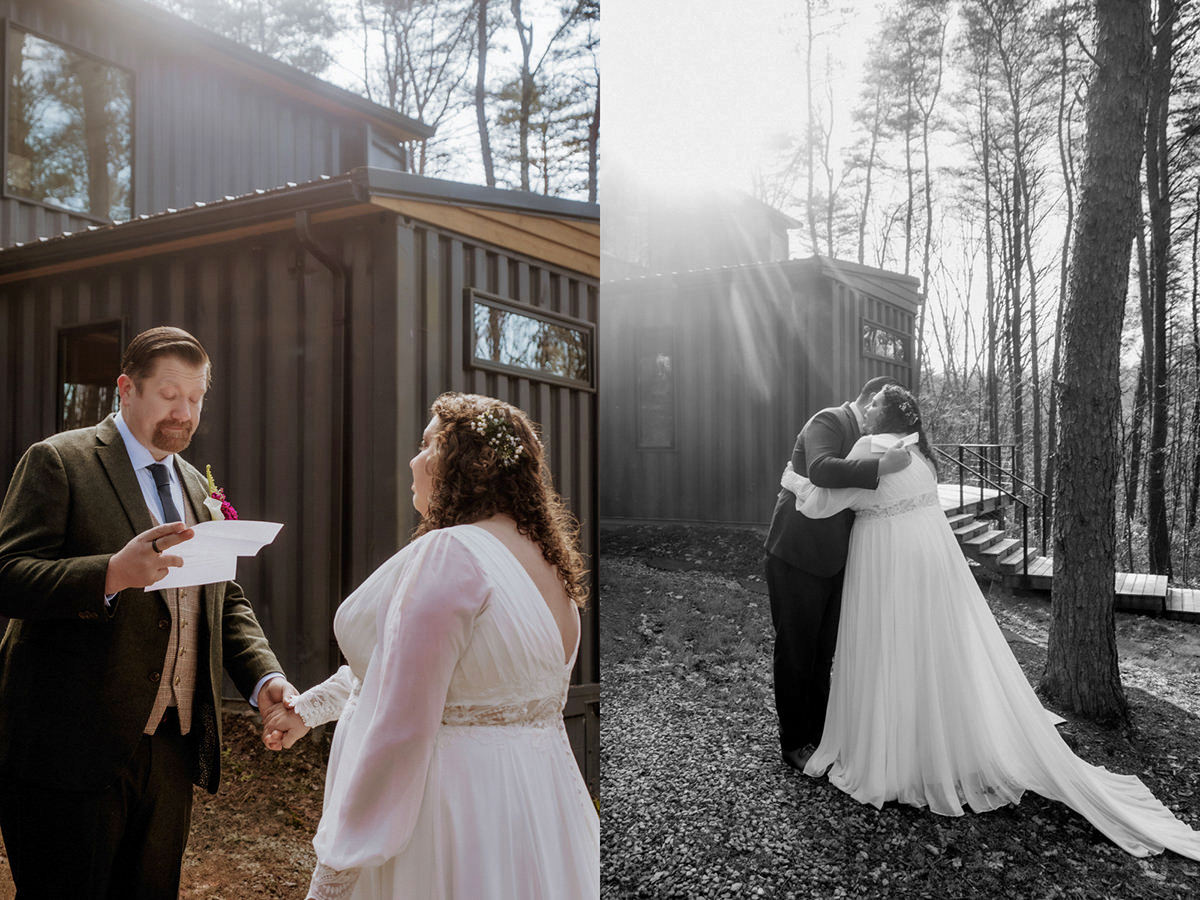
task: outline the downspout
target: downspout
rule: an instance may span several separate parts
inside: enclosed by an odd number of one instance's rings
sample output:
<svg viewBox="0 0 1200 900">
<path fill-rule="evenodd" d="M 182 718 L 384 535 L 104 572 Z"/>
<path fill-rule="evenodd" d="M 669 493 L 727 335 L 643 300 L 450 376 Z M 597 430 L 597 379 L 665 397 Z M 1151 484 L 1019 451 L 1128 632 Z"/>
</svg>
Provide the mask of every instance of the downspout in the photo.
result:
<svg viewBox="0 0 1200 900">
<path fill-rule="evenodd" d="M 331 520 L 339 530 L 340 540 L 333 541 L 329 598 L 329 622 L 332 623 L 337 606 L 348 592 L 351 545 L 351 480 L 346 458 L 352 435 L 351 399 L 352 395 L 348 367 L 350 352 L 350 330 L 347 315 L 347 268 L 336 255 L 321 246 L 312 233 L 310 215 L 306 210 L 295 213 L 295 231 L 299 244 L 331 273 L 333 284 L 332 337 L 332 445 L 330 478 L 331 490 Z M 331 629 L 330 634 L 330 662 L 335 669 L 340 663 L 340 651 Z"/>
</svg>

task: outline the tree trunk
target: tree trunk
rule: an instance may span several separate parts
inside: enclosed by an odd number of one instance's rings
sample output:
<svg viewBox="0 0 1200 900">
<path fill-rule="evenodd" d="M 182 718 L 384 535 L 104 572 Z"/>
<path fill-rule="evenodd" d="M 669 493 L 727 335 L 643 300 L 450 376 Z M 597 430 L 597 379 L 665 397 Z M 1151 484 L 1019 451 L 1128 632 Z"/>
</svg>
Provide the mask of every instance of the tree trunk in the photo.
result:
<svg viewBox="0 0 1200 900">
<path fill-rule="evenodd" d="M 1151 424 L 1148 450 L 1147 497 L 1149 565 L 1152 573 L 1171 575 L 1170 537 L 1166 508 L 1166 480 L 1169 395 L 1166 330 L 1171 206 L 1169 175 L 1169 151 L 1167 135 L 1175 11 L 1174 0 L 1159 0 L 1154 47 L 1146 132 L 1146 184 L 1150 225 L 1150 277 L 1153 331 L 1153 352 L 1148 362 L 1151 405 Z"/>
<path fill-rule="evenodd" d="M 486 109 L 486 85 L 487 55 L 489 40 L 488 15 L 488 0 L 477 0 L 477 62 L 474 101 L 486 186 L 495 188 L 496 184 Z"/>
<path fill-rule="evenodd" d="M 1064 2 L 1060 9 L 1060 20 L 1058 33 L 1060 57 L 1059 101 L 1057 120 L 1057 141 L 1064 186 L 1066 217 L 1063 242 L 1060 258 L 1060 280 L 1051 371 L 1051 387 L 1048 408 L 1047 439 L 1048 452 L 1045 492 L 1054 503 L 1057 459 L 1055 452 L 1058 432 L 1057 422 L 1058 388 L 1060 376 L 1061 344 L 1063 313 L 1067 291 L 1072 232 L 1075 212 L 1075 190 L 1074 167 L 1070 146 L 1070 127 L 1068 115 L 1068 76 L 1070 68 L 1070 39 L 1075 33 L 1073 26 L 1068 27 L 1067 16 L 1068 5 Z M 1041 539 L 1045 547 L 1049 536 L 1044 534 Z"/>
<path fill-rule="evenodd" d="M 1200 290 L 1200 222 L 1194 221 L 1192 229 L 1192 248 L 1191 273 L 1192 279 L 1191 314 L 1194 378 L 1192 389 L 1193 406 L 1191 423 L 1192 459 L 1191 485 L 1186 516 L 1186 530 L 1189 534 L 1196 527 L 1198 498 L 1200 491 L 1200 311 L 1198 305 Z M 1200 181 L 1197 182 L 1196 209 L 1200 210 Z"/>
<path fill-rule="evenodd" d="M 1041 683 L 1046 693 L 1073 711 L 1104 722 L 1125 721 L 1127 708 L 1118 670 L 1113 611 L 1115 573 L 1115 513 L 1113 496 L 1118 460 L 1116 429 L 1120 413 L 1119 356 L 1132 241 L 1139 214 L 1139 172 L 1143 146 L 1149 66 L 1149 23 L 1147 6 L 1127 0 L 1096 0 L 1096 65 L 1087 103 L 1087 132 L 1077 224 L 1064 318 L 1063 365 L 1059 445 L 1059 497 L 1054 520 L 1054 584 L 1047 664 Z"/>
<path fill-rule="evenodd" d="M 532 52 L 532 25 L 525 26 L 522 16 L 520 0 L 511 0 L 511 9 L 514 17 L 522 51 L 522 58 L 518 131 L 519 139 L 519 152 L 520 190 L 530 191 L 530 167 L 529 144 L 530 121 L 533 101 L 533 78 L 530 64 Z"/>
<path fill-rule="evenodd" d="M 815 135 L 813 95 L 812 57 L 815 40 L 813 19 L 814 15 L 814 0 L 805 0 L 806 36 L 805 73 L 806 124 L 805 133 L 806 171 L 806 212 L 812 254 L 819 255 L 819 248 L 814 193 L 815 165 L 814 152 Z"/>
<path fill-rule="evenodd" d="M 600 74 L 597 69 L 596 76 L 596 94 L 592 117 L 589 123 L 588 136 L 588 201 L 593 203 L 597 201 L 598 193 L 598 150 L 600 134 Z"/>
<path fill-rule="evenodd" d="M 873 173 L 880 133 L 882 113 L 882 83 L 876 85 L 875 97 L 869 149 L 865 169 L 865 185 L 863 203 L 858 225 L 858 239 L 857 262 L 862 265 L 865 261 L 865 235 L 870 206 Z"/>
</svg>

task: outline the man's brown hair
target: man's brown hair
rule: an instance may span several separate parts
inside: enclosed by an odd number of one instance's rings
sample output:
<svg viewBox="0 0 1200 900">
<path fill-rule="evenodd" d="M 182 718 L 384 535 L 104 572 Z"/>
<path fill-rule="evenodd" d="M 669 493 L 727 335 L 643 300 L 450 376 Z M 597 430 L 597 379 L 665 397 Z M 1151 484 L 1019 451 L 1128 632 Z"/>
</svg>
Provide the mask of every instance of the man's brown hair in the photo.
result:
<svg viewBox="0 0 1200 900">
<path fill-rule="evenodd" d="M 207 366 L 206 385 L 211 385 L 211 365 L 208 355 L 198 340 L 185 330 L 172 326 L 158 326 L 139 333 L 127 346 L 121 359 L 121 372 L 131 378 L 139 388 L 142 380 L 152 374 L 157 358 L 165 356 L 176 356 L 192 366 Z"/>
</svg>

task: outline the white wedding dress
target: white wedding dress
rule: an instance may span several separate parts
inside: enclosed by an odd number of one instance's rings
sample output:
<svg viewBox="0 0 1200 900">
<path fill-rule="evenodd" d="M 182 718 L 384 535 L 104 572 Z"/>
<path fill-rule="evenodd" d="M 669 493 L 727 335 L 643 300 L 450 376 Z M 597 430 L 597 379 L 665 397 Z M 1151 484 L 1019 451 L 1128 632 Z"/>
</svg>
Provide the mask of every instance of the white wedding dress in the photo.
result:
<svg viewBox="0 0 1200 900">
<path fill-rule="evenodd" d="M 783 484 L 797 494 L 797 508 L 809 517 L 824 518 L 848 507 L 856 510 L 845 573 L 840 619 L 824 733 L 804 772 L 818 777 L 827 772 L 830 781 L 858 801 L 879 807 L 891 800 L 947 815 L 962 815 L 965 806 L 978 813 L 1018 802 L 1026 789 L 1069 805 L 1125 851 L 1140 857 L 1168 850 L 1200 860 L 1200 834 L 1176 818 L 1136 777 L 1113 773 L 1080 760 L 1062 740 L 1012 654 L 964 558 L 938 500 L 935 476 L 914 446 L 911 465 L 881 479 L 877 490 L 815 488 L 807 480 L 786 472 Z M 871 437 L 860 438 L 849 459 L 871 457 Z"/>
<path fill-rule="evenodd" d="M 297 698 L 295 709 L 310 726 L 338 718 L 326 779 L 323 814 L 314 841 L 318 862 L 310 892 L 321 900 L 416 898 L 420 900 L 582 900 L 599 896 L 599 820 L 568 742 L 562 717 L 573 660 L 564 664 L 561 634 L 550 610 L 525 569 L 498 538 L 478 526 L 462 525 L 427 533 L 392 557 L 343 602 L 335 616 L 335 634 L 349 665 Z"/>
</svg>

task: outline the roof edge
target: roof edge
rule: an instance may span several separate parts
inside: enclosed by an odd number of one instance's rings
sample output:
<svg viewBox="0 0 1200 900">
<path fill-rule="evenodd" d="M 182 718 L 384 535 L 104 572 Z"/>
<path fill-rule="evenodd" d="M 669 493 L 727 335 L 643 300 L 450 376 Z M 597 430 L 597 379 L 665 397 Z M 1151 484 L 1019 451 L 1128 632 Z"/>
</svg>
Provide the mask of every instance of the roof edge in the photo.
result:
<svg viewBox="0 0 1200 900">
<path fill-rule="evenodd" d="M 260 70 L 297 88 L 345 108 L 348 114 L 362 115 L 406 136 L 398 139 L 413 140 L 427 139 L 435 134 L 435 128 L 369 100 L 362 96 L 230 39 L 169 11 L 141 0 L 106 0 L 102 5 L 90 0 L 68 0 L 75 5 L 83 7 L 93 14 L 103 13 L 105 7 L 129 14 L 133 19 L 129 24 L 151 32 L 157 40 L 174 38 L 195 54 L 194 44 L 199 44 L 241 63 Z M 170 35 L 170 29 L 184 31 L 184 35 Z"/>
<path fill-rule="evenodd" d="M 349 172 L 355 183 L 368 194 L 382 196 L 397 196 L 434 202 L 467 204 L 472 206 L 514 210 L 529 214 L 598 221 L 600 217 L 600 205 L 593 203 L 546 196 L 536 193 L 475 185 L 392 170 L 372 167 L 360 167 Z"/>
</svg>

